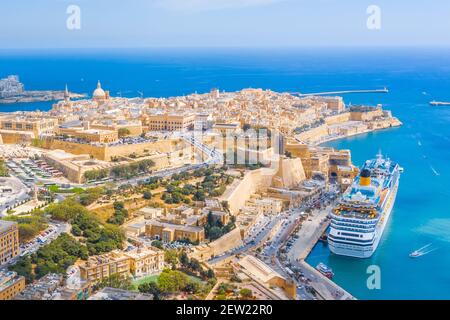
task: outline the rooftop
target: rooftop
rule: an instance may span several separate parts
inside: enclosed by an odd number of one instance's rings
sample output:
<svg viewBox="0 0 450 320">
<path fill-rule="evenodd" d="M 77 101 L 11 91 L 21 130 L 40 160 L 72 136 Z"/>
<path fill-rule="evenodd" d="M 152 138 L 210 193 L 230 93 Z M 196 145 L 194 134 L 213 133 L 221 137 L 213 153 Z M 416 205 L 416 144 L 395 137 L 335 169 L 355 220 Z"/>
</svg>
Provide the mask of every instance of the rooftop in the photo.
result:
<svg viewBox="0 0 450 320">
<path fill-rule="evenodd" d="M 9 230 L 15 226 L 17 226 L 17 223 L 12 221 L 0 220 L 0 232 L 4 232 Z"/>
</svg>

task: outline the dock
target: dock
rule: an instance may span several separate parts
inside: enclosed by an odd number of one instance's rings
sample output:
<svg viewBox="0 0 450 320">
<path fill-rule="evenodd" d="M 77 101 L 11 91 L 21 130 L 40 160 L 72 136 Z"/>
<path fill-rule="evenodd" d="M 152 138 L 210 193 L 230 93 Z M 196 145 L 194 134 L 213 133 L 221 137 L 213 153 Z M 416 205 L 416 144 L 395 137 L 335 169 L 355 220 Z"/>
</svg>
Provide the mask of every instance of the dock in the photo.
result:
<svg viewBox="0 0 450 320">
<path fill-rule="evenodd" d="M 319 240 L 321 236 L 325 233 L 330 223 L 330 220 L 325 219 L 331 207 L 331 206 L 322 210 L 308 220 L 303 223 L 299 237 L 294 244 L 293 249 L 288 254 L 288 258 L 293 265 L 298 267 L 310 281 L 309 284 L 322 299 L 327 300 L 354 300 L 355 298 L 351 294 L 331 280 L 326 277 L 313 267 L 308 264 L 305 260 Z"/>
<path fill-rule="evenodd" d="M 343 94 L 364 93 L 389 93 L 389 91 L 386 87 L 382 89 L 376 89 L 356 90 L 335 91 L 308 93 L 293 92 L 289 94 L 295 95 L 301 97 L 316 96 L 339 95 Z"/>
</svg>

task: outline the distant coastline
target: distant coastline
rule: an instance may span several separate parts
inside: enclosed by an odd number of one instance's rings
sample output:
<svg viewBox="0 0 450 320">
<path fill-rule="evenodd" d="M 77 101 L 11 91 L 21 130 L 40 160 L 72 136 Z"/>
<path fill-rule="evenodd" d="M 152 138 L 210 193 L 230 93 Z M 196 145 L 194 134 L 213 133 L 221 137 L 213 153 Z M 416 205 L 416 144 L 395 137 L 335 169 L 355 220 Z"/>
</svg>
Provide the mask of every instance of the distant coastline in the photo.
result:
<svg viewBox="0 0 450 320">
<path fill-rule="evenodd" d="M 12 96 L 3 98 L 0 98 L 0 104 L 5 104 L 28 103 L 52 101 L 64 100 L 64 91 L 55 91 L 49 90 L 47 91 L 25 91 L 21 94 L 16 96 Z M 83 94 L 70 93 L 70 98 L 77 99 L 87 97 Z"/>
</svg>

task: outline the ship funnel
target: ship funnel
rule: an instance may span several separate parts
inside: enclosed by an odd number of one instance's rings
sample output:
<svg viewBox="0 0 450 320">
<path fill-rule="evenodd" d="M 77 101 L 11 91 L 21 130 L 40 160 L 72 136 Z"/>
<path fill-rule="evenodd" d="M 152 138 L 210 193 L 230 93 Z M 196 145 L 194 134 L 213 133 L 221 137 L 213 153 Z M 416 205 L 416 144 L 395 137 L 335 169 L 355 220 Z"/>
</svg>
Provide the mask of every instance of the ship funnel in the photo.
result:
<svg viewBox="0 0 450 320">
<path fill-rule="evenodd" d="M 369 186 L 371 183 L 371 174 L 370 170 L 366 169 L 363 169 L 360 175 L 360 185 L 363 186 Z"/>
</svg>

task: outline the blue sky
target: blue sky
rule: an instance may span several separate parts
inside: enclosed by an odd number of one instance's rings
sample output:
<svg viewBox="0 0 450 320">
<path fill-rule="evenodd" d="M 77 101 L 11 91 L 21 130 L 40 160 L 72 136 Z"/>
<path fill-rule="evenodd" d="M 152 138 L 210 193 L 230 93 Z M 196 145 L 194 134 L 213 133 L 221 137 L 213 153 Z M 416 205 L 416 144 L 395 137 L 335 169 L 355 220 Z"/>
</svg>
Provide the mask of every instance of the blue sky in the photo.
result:
<svg viewBox="0 0 450 320">
<path fill-rule="evenodd" d="M 17 0 L 0 0 L 0 48 L 27 48 L 146 47 L 223 47 L 284 47 L 313 46 L 450 46 L 450 0 L 426 0 L 318 0 Z M 366 8 L 373 3 L 381 8 L 381 30 L 369 30 L 366 25 L 367 17 Z M 67 30 L 67 7 L 72 4 L 81 7 L 81 30 Z"/>
</svg>

